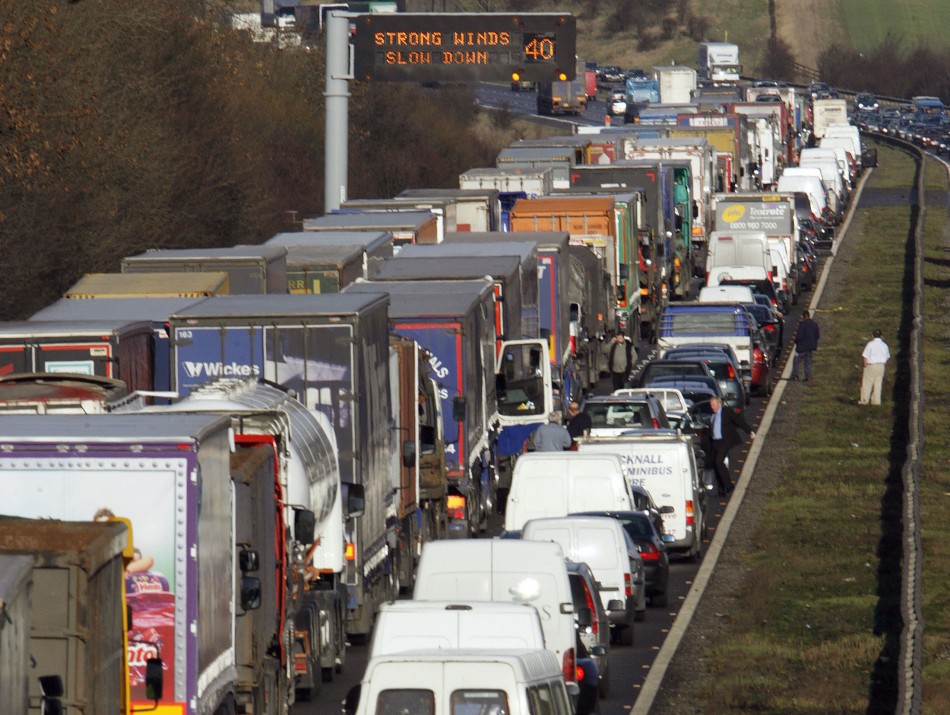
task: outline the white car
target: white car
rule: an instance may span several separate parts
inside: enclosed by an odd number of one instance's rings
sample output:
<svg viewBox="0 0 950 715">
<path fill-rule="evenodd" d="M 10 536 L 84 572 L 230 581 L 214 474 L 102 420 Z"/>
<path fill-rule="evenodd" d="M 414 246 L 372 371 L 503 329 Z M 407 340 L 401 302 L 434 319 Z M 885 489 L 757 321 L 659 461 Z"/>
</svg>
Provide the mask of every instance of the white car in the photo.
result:
<svg viewBox="0 0 950 715">
<path fill-rule="evenodd" d="M 608 114 L 615 116 L 624 115 L 627 107 L 626 96 L 624 92 L 620 90 L 615 90 L 610 93 L 607 102 Z"/>
</svg>

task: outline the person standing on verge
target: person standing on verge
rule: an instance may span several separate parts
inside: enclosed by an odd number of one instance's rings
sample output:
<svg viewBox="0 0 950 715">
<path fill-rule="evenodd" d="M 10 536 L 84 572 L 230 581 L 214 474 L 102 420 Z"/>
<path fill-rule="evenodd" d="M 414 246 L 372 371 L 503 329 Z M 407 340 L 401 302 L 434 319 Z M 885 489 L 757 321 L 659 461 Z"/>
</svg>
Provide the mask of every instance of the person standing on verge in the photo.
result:
<svg viewBox="0 0 950 715">
<path fill-rule="evenodd" d="M 581 410 L 579 403 L 572 401 L 568 408 L 569 420 L 567 424 L 567 430 L 574 441 L 588 433 L 592 428 L 591 416 Z"/>
<path fill-rule="evenodd" d="M 627 377 L 634 364 L 635 355 L 632 343 L 623 334 L 618 334 L 613 337 L 607 353 L 608 368 L 611 374 L 613 390 L 624 388 Z"/>
<path fill-rule="evenodd" d="M 738 413 L 731 409 L 723 409 L 723 404 L 721 398 L 713 396 L 710 400 L 710 406 L 713 412 L 710 422 L 709 436 L 711 441 L 714 458 L 714 469 L 720 497 L 726 496 L 733 491 L 733 485 L 729 469 L 725 462 L 732 449 L 743 441 L 739 433 L 740 429 L 748 434 L 751 439 L 755 439 L 755 433 L 750 426 L 742 412 Z"/>
<path fill-rule="evenodd" d="M 800 366 L 804 366 L 804 380 L 808 381 L 812 375 L 813 352 L 817 351 L 820 334 L 818 325 L 810 316 L 809 311 L 805 310 L 802 314 L 802 320 L 799 322 L 794 340 L 796 348 L 796 353 L 791 376 L 791 380 L 799 380 Z"/>
<path fill-rule="evenodd" d="M 532 437 L 532 443 L 534 450 L 539 452 L 548 451 L 561 451 L 569 449 L 573 443 L 570 433 L 561 423 L 562 419 L 561 412 L 554 410 L 548 416 L 548 421 L 536 429 Z"/>
<path fill-rule="evenodd" d="M 880 405 L 882 388 L 886 362 L 890 357 L 888 345 L 882 340 L 882 331 L 876 328 L 873 332 L 872 340 L 867 343 L 862 354 L 864 364 L 859 404 L 866 405 Z"/>
</svg>

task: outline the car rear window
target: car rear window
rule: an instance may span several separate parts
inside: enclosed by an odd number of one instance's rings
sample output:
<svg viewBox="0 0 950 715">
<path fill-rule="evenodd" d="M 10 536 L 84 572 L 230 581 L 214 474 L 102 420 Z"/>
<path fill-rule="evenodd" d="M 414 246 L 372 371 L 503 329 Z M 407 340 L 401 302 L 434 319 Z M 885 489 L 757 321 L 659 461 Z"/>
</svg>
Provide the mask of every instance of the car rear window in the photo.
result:
<svg viewBox="0 0 950 715">
<path fill-rule="evenodd" d="M 652 424 L 650 417 L 649 409 L 644 405 L 622 404 L 587 404 L 584 411 L 590 416 L 593 428 L 616 427 L 627 427 L 631 428 L 640 427 Z"/>
<path fill-rule="evenodd" d="M 748 328 L 747 321 L 743 320 L 743 316 L 734 313 L 689 311 L 681 313 L 665 314 L 661 321 L 661 335 L 741 335 L 747 332 Z"/>
</svg>

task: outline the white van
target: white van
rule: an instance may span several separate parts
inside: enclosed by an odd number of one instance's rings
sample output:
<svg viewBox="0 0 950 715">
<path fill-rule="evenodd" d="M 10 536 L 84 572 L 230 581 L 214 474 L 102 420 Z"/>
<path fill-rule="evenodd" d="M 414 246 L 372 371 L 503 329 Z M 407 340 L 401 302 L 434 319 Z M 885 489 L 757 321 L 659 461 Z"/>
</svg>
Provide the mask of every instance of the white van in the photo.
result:
<svg viewBox="0 0 950 715">
<path fill-rule="evenodd" d="M 769 263 L 767 244 L 767 234 L 761 231 L 714 231 L 709 234 L 706 265 L 707 286 L 710 273 L 721 266 L 745 265 L 767 267 Z"/>
<path fill-rule="evenodd" d="M 371 642 L 370 657 L 413 650 L 474 648 L 500 650 L 507 649 L 545 649 L 543 630 L 538 612 L 531 604 L 484 601 L 443 601 L 405 600 L 383 604 L 378 613 Z"/>
<path fill-rule="evenodd" d="M 573 708 L 555 657 L 548 650 L 510 650 L 494 651 L 463 649 L 459 650 L 429 650 L 381 655 L 370 660 L 360 684 L 352 689 L 346 698 L 344 712 L 359 715 L 375 715 L 393 713 L 410 713 L 414 715 L 451 715 L 466 713 L 493 715 L 534 715 L 538 713 L 553 715 L 573 715 Z"/>
<path fill-rule="evenodd" d="M 429 542 L 424 545 L 420 559 L 413 594 L 414 600 L 462 600 L 495 601 L 507 603 L 528 603 L 537 608 L 547 649 L 553 652 L 561 665 L 565 681 L 576 683 L 575 631 L 572 594 L 563 551 L 557 543 L 508 539 L 467 539 Z"/>
<path fill-rule="evenodd" d="M 771 264 L 771 271 L 773 283 L 780 298 L 783 302 L 782 313 L 788 313 L 792 304 L 797 303 L 798 287 L 795 282 L 796 275 L 791 274 L 791 262 L 784 241 L 780 239 L 769 239 L 769 253 Z"/>
<path fill-rule="evenodd" d="M 862 146 L 859 127 L 853 125 L 844 123 L 834 123 L 827 126 L 824 138 L 835 138 L 844 137 L 850 139 L 852 148 L 851 152 L 860 169 L 862 154 Z"/>
<path fill-rule="evenodd" d="M 716 286 L 705 286 L 701 288 L 698 297 L 698 302 L 719 302 L 747 304 L 754 304 L 753 292 L 751 287 L 743 285 L 718 285 Z"/>
<path fill-rule="evenodd" d="M 838 197 L 839 205 L 844 206 L 847 200 L 848 194 L 843 178 L 841 170 L 835 158 L 809 157 L 801 157 L 799 163 L 799 167 L 812 168 L 816 168 L 820 171 L 823 182 L 826 186 L 829 192 L 833 193 Z M 834 152 L 830 149 L 826 151 Z"/>
<path fill-rule="evenodd" d="M 600 585 L 600 597 L 618 642 L 622 645 L 632 645 L 634 640 L 634 620 L 643 620 L 646 610 L 645 578 L 642 561 L 636 545 L 617 520 L 604 516 L 570 516 L 564 517 L 533 519 L 527 522 L 522 529 L 522 540 L 551 541 L 559 544 L 569 560 L 587 563 Z"/>
<path fill-rule="evenodd" d="M 819 161 L 831 161 L 837 166 L 838 174 L 846 192 L 850 192 L 851 188 L 849 180 L 849 173 L 846 159 L 833 149 L 829 147 L 824 148 L 818 147 L 803 148 L 799 155 L 799 165 L 805 165 L 810 162 Z"/>
<path fill-rule="evenodd" d="M 853 140 L 849 137 L 831 136 L 822 139 L 819 145 L 822 148 L 831 148 L 837 152 L 839 165 L 843 160 L 847 167 L 847 176 L 849 181 L 853 185 L 857 177 L 860 155 L 855 156 L 854 151 L 854 145 Z"/>
<path fill-rule="evenodd" d="M 830 209 L 835 215 L 840 215 L 844 207 L 840 200 L 834 185 L 828 182 L 825 178 L 824 172 L 817 166 L 811 166 L 807 165 L 803 165 L 786 167 L 783 171 L 783 176 L 809 176 L 817 178 L 822 184 L 825 190 L 827 203 Z"/>
<path fill-rule="evenodd" d="M 634 503 L 619 456 L 606 454 L 581 454 L 577 452 L 536 452 L 521 455 L 516 461 L 512 474 L 512 482 L 506 504 L 504 530 L 510 532 L 519 531 L 529 519 L 564 516 L 572 512 L 585 511 L 626 510 Z"/>
<path fill-rule="evenodd" d="M 800 192 L 805 193 L 808 197 L 812 214 L 818 218 L 824 217 L 827 206 L 826 191 L 824 184 L 817 177 L 787 175 L 783 172 L 778 181 L 776 188 L 777 193 L 791 193 Z"/>
<path fill-rule="evenodd" d="M 578 445 L 579 451 L 617 454 L 622 457 L 627 478 L 631 485 L 641 486 L 648 490 L 661 511 L 666 532 L 673 535 L 676 540 L 667 545 L 669 549 L 684 552 L 697 561 L 701 555 L 705 524 L 705 492 L 693 445 L 690 438 L 670 430 L 653 434 L 643 433 L 620 438 L 588 440 Z"/>
</svg>

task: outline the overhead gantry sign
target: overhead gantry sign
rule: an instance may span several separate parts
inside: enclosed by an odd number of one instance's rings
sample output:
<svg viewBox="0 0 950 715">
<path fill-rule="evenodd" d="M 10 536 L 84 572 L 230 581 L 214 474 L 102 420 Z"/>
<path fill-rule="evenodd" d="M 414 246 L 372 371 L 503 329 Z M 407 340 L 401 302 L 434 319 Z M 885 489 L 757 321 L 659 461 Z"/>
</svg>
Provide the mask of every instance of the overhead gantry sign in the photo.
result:
<svg viewBox="0 0 950 715">
<path fill-rule="evenodd" d="M 549 81 L 573 79 L 576 73 L 576 20 L 572 15 L 559 13 L 417 14 L 396 13 L 360 15 L 355 19 L 354 62 L 354 78 L 358 80 L 434 82 L 498 81 Z"/>
</svg>

